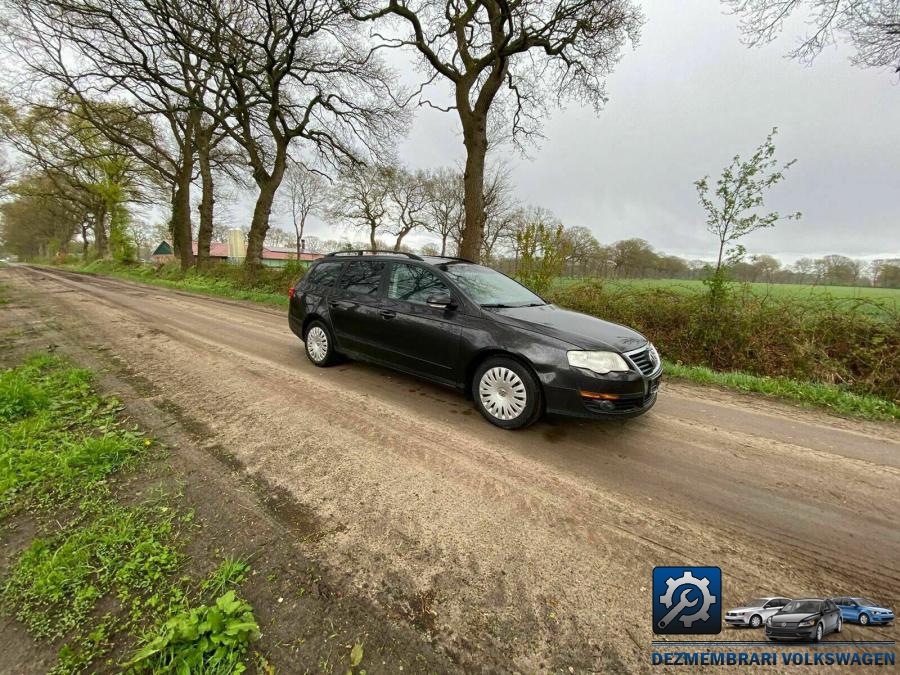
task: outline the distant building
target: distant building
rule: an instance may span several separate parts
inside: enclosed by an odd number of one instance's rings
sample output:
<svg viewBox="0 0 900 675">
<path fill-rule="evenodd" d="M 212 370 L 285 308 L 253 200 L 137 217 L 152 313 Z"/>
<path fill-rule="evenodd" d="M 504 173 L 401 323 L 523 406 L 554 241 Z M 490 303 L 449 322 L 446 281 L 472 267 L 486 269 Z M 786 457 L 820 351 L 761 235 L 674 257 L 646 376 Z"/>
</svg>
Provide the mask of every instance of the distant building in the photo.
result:
<svg viewBox="0 0 900 675">
<path fill-rule="evenodd" d="M 238 230 L 230 230 L 228 243 L 210 242 L 210 258 L 215 261 L 239 264 L 243 262 L 246 252 L 243 234 Z M 264 266 L 278 267 L 283 266 L 289 262 L 298 260 L 295 247 L 276 247 L 264 246 L 262 253 L 262 261 Z M 170 242 L 164 240 L 158 244 L 151 255 L 151 259 L 157 264 L 161 264 L 175 260 L 174 249 Z M 308 262 L 324 257 L 319 253 L 301 251 L 299 260 Z M 198 255 L 198 241 L 192 241 L 193 255 Z"/>
</svg>

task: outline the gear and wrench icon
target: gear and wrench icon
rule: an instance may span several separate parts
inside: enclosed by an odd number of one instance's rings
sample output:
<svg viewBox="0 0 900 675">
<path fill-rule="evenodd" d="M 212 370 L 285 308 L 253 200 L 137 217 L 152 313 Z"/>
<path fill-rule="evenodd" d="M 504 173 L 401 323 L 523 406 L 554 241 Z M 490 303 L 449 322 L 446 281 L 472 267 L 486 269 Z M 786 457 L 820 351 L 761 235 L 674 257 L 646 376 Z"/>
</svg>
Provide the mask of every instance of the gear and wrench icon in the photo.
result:
<svg viewBox="0 0 900 675">
<path fill-rule="evenodd" d="M 701 621 L 706 621 L 710 619 L 708 609 L 717 601 L 717 597 L 709 593 L 709 579 L 704 577 L 700 578 L 694 577 L 690 570 L 686 570 L 684 574 L 678 578 L 669 577 L 666 581 L 667 592 L 659 596 L 659 600 L 667 609 L 671 609 L 674 603 L 673 596 L 676 589 L 684 585 L 691 585 L 700 591 L 703 601 L 698 611 L 692 614 L 678 616 L 685 628 L 691 628 L 694 622 Z M 682 602 L 687 608 L 695 605 L 696 601 L 692 604 L 685 603 L 687 590 L 682 595 Z"/>
</svg>

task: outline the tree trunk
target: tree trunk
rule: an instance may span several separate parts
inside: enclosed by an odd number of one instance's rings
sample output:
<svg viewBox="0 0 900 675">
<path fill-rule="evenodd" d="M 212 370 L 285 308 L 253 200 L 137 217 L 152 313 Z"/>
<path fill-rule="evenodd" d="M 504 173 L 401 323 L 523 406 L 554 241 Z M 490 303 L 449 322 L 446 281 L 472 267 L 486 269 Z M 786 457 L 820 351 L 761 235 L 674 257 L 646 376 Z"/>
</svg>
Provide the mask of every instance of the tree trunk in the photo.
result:
<svg viewBox="0 0 900 675">
<path fill-rule="evenodd" d="M 210 261 L 210 247 L 212 238 L 214 209 L 214 188 L 210 157 L 210 128 L 199 130 L 197 138 L 197 151 L 202 191 L 199 210 L 198 247 L 197 267 L 201 269 L 206 268 Z"/>
<path fill-rule="evenodd" d="M 259 192 L 255 206 L 249 234 L 246 256 L 244 264 L 246 270 L 252 274 L 258 273 L 262 266 L 262 252 L 266 235 L 269 228 L 269 219 L 275 196 L 282 181 L 286 166 L 286 156 L 287 146 L 283 142 L 278 144 L 271 174 L 260 171 L 254 172 L 254 178 L 259 188 Z"/>
<path fill-rule="evenodd" d="M 370 242 L 371 250 L 377 250 L 376 233 L 376 225 L 372 225 L 370 228 Z"/>
<path fill-rule="evenodd" d="M 109 250 L 108 239 L 106 229 L 106 208 L 104 204 L 95 209 L 94 227 L 95 235 L 95 243 L 97 255 L 99 259 L 107 258 L 109 254 Z"/>
<path fill-rule="evenodd" d="M 297 261 L 301 261 L 303 232 L 305 227 L 305 217 L 301 218 L 298 226 L 298 220 L 294 216 L 294 223 L 296 239 L 296 251 Z"/>
<path fill-rule="evenodd" d="M 89 251 L 88 236 L 88 226 L 86 220 L 81 223 L 82 245 L 82 256 L 85 261 L 87 260 Z"/>
<path fill-rule="evenodd" d="M 173 245 L 180 260 L 182 270 L 187 270 L 193 263 L 193 256 L 191 230 L 190 190 L 192 174 L 192 160 L 188 159 L 183 161 L 177 180 L 172 213 Z"/>
<path fill-rule="evenodd" d="M 467 153 L 464 176 L 464 198 L 465 220 L 458 253 L 459 257 L 478 262 L 481 257 L 481 249 L 484 233 L 485 216 L 484 175 L 487 147 L 487 130 L 486 117 L 473 116 L 467 121 L 463 121 L 464 135 L 464 143 Z"/>
<path fill-rule="evenodd" d="M 447 236 L 445 233 L 443 236 L 442 234 L 441 245 L 441 251 L 440 255 L 445 257 L 447 240 Z"/>
</svg>

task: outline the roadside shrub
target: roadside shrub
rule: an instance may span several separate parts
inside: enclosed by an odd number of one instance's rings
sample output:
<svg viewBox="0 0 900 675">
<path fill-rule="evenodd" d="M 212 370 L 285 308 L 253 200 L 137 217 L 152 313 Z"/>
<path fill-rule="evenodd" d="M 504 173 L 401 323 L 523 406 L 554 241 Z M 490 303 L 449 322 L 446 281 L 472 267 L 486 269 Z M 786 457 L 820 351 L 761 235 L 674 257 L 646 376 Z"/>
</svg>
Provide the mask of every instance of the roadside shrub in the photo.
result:
<svg viewBox="0 0 900 675">
<path fill-rule="evenodd" d="M 662 288 L 606 288 L 601 280 L 592 280 L 562 288 L 552 293 L 551 299 L 560 305 L 633 327 L 646 335 L 657 345 L 664 357 L 688 365 L 703 366 L 722 371 L 742 371 L 757 375 L 780 376 L 844 386 L 852 391 L 880 396 L 889 400 L 900 399 L 900 315 L 896 312 L 871 312 L 871 302 L 860 299 L 837 299 L 826 296 L 802 302 L 786 297 L 758 295 L 748 287 L 730 284 L 714 296 L 707 292 L 690 293 Z"/>
</svg>

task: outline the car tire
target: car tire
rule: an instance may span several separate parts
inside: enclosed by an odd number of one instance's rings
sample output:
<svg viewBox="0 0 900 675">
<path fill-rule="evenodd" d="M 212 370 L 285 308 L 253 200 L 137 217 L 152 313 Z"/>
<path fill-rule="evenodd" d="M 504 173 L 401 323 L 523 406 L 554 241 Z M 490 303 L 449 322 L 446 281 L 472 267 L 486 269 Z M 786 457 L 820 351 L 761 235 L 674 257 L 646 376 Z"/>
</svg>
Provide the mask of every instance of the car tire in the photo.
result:
<svg viewBox="0 0 900 675">
<path fill-rule="evenodd" d="M 824 636 L 824 628 L 821 622 L 817 624 L 815 633 L 813 641 L 817 643 L 821 642 Z"/>
<path fill-rule="evenodd" d="M 540 384 L 530 368 L 517 360 L 507 357 L 492 357 L 487 359 L 477 368 L 472 381 L 472 394 L 476 407 L 486 420 L 499 427 L 510 430 L 525 428 L 539 419 L 543 410 L 543 399 Z"/>
<path fill-rule="evenodd" d="M 842 618 L 838 618 L 838 619 L 835 631 L 837 633 L 841 633 L 842 631 L 843 626 L 843 622 Z"/>
<path fill-rule="evenodd" d="M 320 320 L 314 320 L 308 325 L 304 334 L 305 351 L 308 358 L 316 367 L 326 367 L 332 365 L 337 359 L 337 354 L 334 345 L 334 340 L 331 332 L 325 323 Z"/>
<path fill-rule="evenodd" d="M 859 623 L 864 626 L 870 625 L 869 624 L 870 620 L 867 614 L 866 613 L 862 613 L 859 617 Z"/>
<path fill-rule="evenodd" d="M 751 618 L 749 622 L 750 627 L 756 629 L 754 628 L 759 628 L 762 624 L 762 619 L 760 615 L 755 614 Z"/>
</svg>

